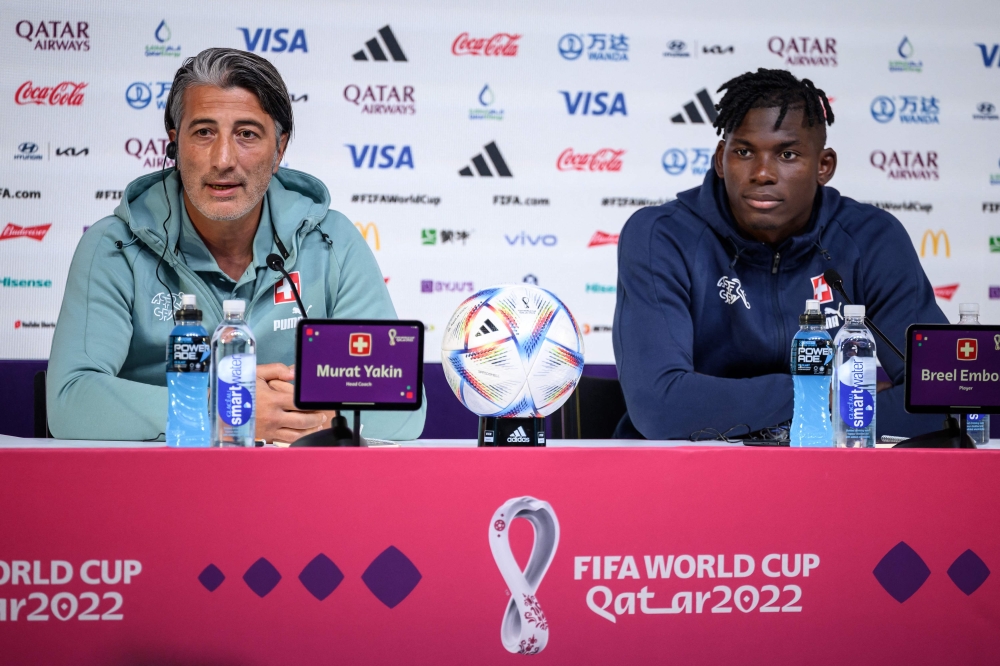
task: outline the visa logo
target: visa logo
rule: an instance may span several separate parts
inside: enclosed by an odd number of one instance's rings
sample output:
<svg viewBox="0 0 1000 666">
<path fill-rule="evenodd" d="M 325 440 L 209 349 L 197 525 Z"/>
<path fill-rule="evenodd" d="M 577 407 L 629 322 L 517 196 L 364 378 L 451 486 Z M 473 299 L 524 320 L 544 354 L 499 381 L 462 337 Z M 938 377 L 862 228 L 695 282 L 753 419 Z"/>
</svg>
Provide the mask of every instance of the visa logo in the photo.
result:
<svg viewBox="0 0 1000 666">
<path fill-rule="evenodd" d="M 393 155 L 396 150 L 396 145 L 383 145 L 380 150 L 378 145 L 364 145 L 359 148 L 352 144 L 344 144 L 350 149 L 352 161 L 355 168 L 364 168 L 367 160 L 367 168 L 371 169 L 376 167 L 380 169 L 399 168 L 406 166 L 410 169 L 414 168 L 413 158 L 410 146 L 404 145 L 398 155 Z M 376 158 L 380 158 L 377 163 Z"/>
<path fill-rule="evenodd" d="M 505 234 L 505 238 L 508 244 L 512 246 L 518 245 L 525 246 L 536 246 L 540 245 L 550 247 L 557 245 L 557 237 L 553 235 L 548 234 L 533 236 L 522 231 L 519 235 L 511 236 Z"/>
<path fill-rule="evenodd" d="M 576 115 L 579 110 L 581 115 L 588 115 L 599 116 L 604 115 L 611 116 L 617 114 L 627 116 L 626 102 L 622 92 L 615 93 L 609 108 L 607 100 L 611 93 L 607 92 L 599 92 L 595 93 L 587 91 L 576 92 L 574 97 L 569 91 L 558 91 L 563 95 L 569 115 Z"/>
<path fill-rule="evenodd" d="M 257 28 L 252 37 L 248 28 L 238 28 L 243 34 L 247 51 L 253 52 L 258 50 L 259 45 L 259 52 L 293 52 L 297 50 L 307 53 L 308 49 L 304 29 L 299 29 L 295 31 L 289 44 L 286 38 L 291 29 L 283 28 L 276 29 L 268 28 Z"/>
</svg>

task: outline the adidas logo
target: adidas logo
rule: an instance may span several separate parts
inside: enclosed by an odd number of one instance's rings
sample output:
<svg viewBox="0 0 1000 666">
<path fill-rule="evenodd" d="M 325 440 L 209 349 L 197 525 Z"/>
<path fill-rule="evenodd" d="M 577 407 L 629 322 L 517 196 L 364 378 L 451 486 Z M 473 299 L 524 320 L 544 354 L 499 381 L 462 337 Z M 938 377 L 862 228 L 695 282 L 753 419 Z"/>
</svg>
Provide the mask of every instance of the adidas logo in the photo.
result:
<svg viewBox="0 0 1000 666">
<path fill-rule="evenodd" d="M 378 34 L 382 39 L 393 61 L 406 63 L 407 59 L 393 33 L 389 24 L 378 30 Z M 365 43 L 367 50 L 363 49 L 353 54 L 352 58 L 357 61 L 366 61 L 370 59 L 376 61 L 389 61 L 377 37 L 374 37 Z"/>
<path fill-rule="evenodd" d="M 497 327 L 493 324 L 491 320 L 487 319 L 477 332 L 475 337 L 479 337 L 483 335 L 488 335 L 491 333 L 498 331 Z"/>
<path fill-rule="evenodd" d="M 498 176 L 503 177 L 513 177 L 503 157 L 494 142 L 484 145 L 485 151 L 492 162 Z M 479 176 L 490 177 L 494 175 L 490 170 L 486 160 L 481 152 L 472 158 L 472 162 Z M 467 166 L 459 171 L 459 176 L 468 176 L 470 177 L 474 175 L 471 168 Z"/>
<path fill-rule="evenodd" d="M 509 443 L 529 443 L 530 441 L 525 432 L 522 425 L 517 428 L 517 429 L 508 436 L 507 441 Z"/>
<path fill-rule="evenodd" d="M 708 118 L 708 123 L 713 123 L 718 115 L 713 102 L 706 88 L 701 90 L 695 94 Z M 703 124 L 706 122 L 699 112 L 694 100 L 693 100 L 684 105 L 684 109 L 690 122 L 696 124 Z M 671 123 L 683 123 L 687 122 L 681 112 L 671 118 Z"/>
</svg>

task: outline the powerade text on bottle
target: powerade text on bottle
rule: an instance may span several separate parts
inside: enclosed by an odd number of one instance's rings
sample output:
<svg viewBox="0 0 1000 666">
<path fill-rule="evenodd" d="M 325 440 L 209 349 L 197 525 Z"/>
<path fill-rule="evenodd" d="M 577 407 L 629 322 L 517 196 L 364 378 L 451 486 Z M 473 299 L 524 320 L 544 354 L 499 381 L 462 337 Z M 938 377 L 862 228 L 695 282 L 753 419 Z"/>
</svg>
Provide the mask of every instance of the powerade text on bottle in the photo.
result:
<svg viewBox="0 0 1000 666">
<path fill-rule="evenodd" d="M 833 420 L 836 446 L 850 448 L 874 448 L 876 429 L 876 346 L 871 333 L 864 323 L 865 305 L 844 305 L 845 321 L 834 341 L 836 351 L 835 360 L 833 408 Z"/>
<path fill-rule="evenodd" d="M 256 367 L 255 339 L 250 329 L 244 322 L 245 300 L 226 300 L 223 305 L 224 318 L 212 336 L 211 397 L 212 446 L 225 446 L 254 447 Z"/>
<path fill-rule="evenodd" d="M 176 324 L 169 336 L 167 347 L 167 375 L 168 405 L 166 429 L 166 445 L 176 447 L 209 447 L 210 441 L 208 410 L 208 391 L 210 346 L 207 332 L 201 324 L 202 312 L 196 308 L 196 295 L 186 293 L 182 298 L 181 306 L 174 316 Z"/>
<path fill-rule="evenodd" d="M 967 432 L 976 445 L 985 444 L 989 443 L 990 421 L 990 414 L 967 414 Z M 979 307 L 978 303 L 960 303 L 959 308 L 960 318 L 959 325 L 979 325 Z"/>
<path fill-rule="evenodd" d="M 819 300 L 807 300 L 805 314 L 799 316 L 800 331 L 793 337 L 790 365 L 794 388 L 794 411 L 790 434 L 790 447 L 830 447 L 834 445 L 832 428 L 829 411 L 830 395 L 830 383 L 833 367 L 834 348 L 832 339 L 824 328 L 825 318 L 820 312 Z"/>
</svg>

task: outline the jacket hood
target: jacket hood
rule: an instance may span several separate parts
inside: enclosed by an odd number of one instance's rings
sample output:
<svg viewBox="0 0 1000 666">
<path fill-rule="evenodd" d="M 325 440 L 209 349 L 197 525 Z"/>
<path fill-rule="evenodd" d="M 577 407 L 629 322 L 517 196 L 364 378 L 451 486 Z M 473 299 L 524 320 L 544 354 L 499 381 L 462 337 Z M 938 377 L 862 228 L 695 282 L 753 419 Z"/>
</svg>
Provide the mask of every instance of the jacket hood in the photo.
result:
<svg viewBox="0 0 1000 666">
<path fill-rule="evenodd" d="M 834 188 L 823 186 L 818 188 L 811 219 L 804 232 L 783 241 L 779 247 L 773 249 L 763 242 L 747 239 L 741 235 L 730 210 L 724 180 L 718 177 L 714 169 L 709 168 L 702 186 L 679 193 L 676 199 L 695 216 L 705 222 L 720 239 L 733 260 L 733 267 L 740 260 L 756 266 L 770 266 L 776 250 L 781 253 L 784 261 L 792 261 L 806 257 L 818 248 L 821 253 L 827 254 L 822 241 L 826 231 L 840 209 L 842 204 L 840 193 Z"/>
<path fill-rule="evenodd" d="M 116 208 L 114 214 L 128 225 L 132 233 L 158 253 L 162 251 L 164 243 L 164 220 L 170 238 L 176 238 L 181 222 L 181 210 L 183 205 L 182 186 L 177 170 L 173 168 L 164 172 L 145 175 L 128 184 L 121 202 Z M 292 246 L 291 240 L 300 229 L 307 233 L 316 227 L 325 217 L 329 209 L 330 195 L 324 184 L 313 176 L 290 169 L 281 168 L 272 177 L 265 195 L 272 220 L 279 238 L 288 246 Z M 172 262 L 172 253 L 168 253 L 166 260 Z"/>
</svg>

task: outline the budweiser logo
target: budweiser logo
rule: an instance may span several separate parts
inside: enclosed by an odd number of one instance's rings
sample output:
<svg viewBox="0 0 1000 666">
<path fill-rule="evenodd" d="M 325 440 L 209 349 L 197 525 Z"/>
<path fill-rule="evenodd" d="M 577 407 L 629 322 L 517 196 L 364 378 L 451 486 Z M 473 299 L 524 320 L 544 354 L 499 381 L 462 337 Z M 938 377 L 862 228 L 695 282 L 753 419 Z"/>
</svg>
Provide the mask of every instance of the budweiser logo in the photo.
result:
<svg viewBox="0 0 1000 666">
<path fill-rule="evenodd" d="M 17 90 L 15 94 L 15 100 L 18 105 L 34 104 L 39 105 L 78 106 L 82 105 L 84 97 L 83 89 L 89 84 L 65 81 L 53 87 L 34 87 L 32 81 L 25 81 Z"/>
<path fill-rule="evenodd" d="M 612 234 L 597 230 L 588 243 L 588 247 L 593 247 L 605 245 L 618 245 L 619 234 Z"/>
<path fill-rule="evenodd" d="M 938 286 L 933 288 L 936 297 L 946 300 L 951 300 L 960 285 L 957 284 Z"/>
<path fill-rule="evenodd" d="M 0 233 L 0 240 L 5 240 L 15 238 L 24 237 L 31 238 L 41 242 L 52 224 L 47 224 L 28 227 L 22 227 L 9 222 L 6 227 Z"/>
<path fill-rule="evenodd" d="M 569 147 L 561 153 L 557 161 L 557 168 L 561 171 L 573 170 L 580 171 L 620 171 L 622 166 L 621 156 L 625 153 L 625 150 L 616 150 L 608 148 L 604 148 L 589 154 L 577 154 Z"/>
<path fill-rule="evenodd" d="M 452 44 L 452 53 L 456 55 L 467 55 L 506 56 L 511 57 L 517 55 L 518 46 L 517 41 L 521 38 L 520 34 L 498 33 L 488 38 L 470 38 L 467 32 L 459 35 Z"/>
</svg>

